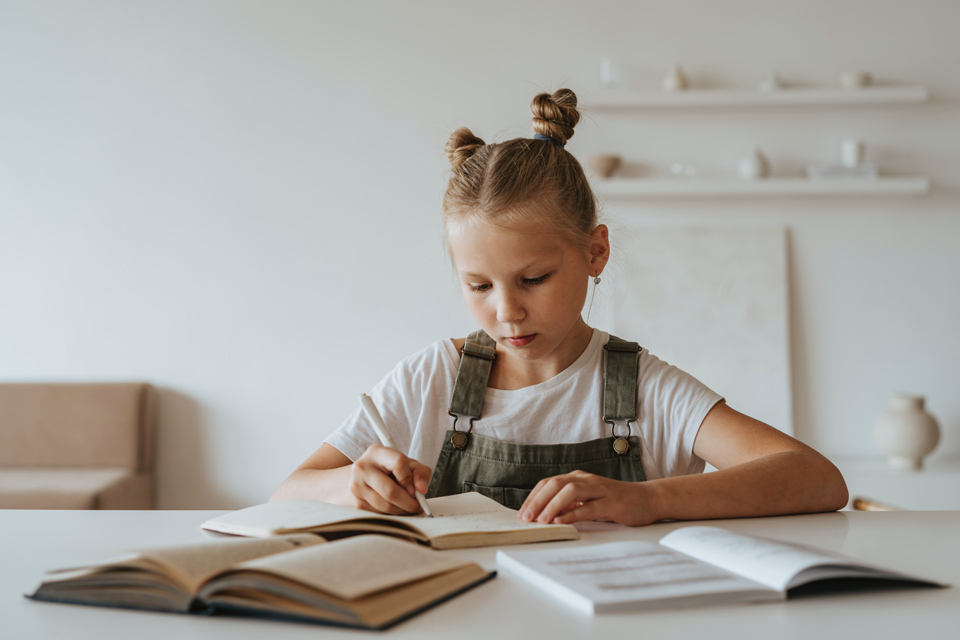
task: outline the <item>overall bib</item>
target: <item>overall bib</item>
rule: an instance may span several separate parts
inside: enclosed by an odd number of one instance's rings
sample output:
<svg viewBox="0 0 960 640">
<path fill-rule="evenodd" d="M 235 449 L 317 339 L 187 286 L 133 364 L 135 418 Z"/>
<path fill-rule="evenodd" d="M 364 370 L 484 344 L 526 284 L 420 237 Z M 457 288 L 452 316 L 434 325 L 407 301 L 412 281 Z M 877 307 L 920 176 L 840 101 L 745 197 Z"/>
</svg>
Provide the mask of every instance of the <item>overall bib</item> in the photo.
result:
<svg viewBox="0 0 960 640">
<path fill-rule="evenodd" d="M 447 430 L 426 498 L 476 491 L 512 509 L 518 509 L 537 483 L 544 478 L 580 470 L 613 479 L 634 482 L 645 480 L 638 437 L 630 435 L 630 423 L 636 422 L 640 348 L 637 343 L 624 341 L 611 336 L 605 348 L 602 420 L 611 425 L 612 436 L 580 443 L 535 445 L 514 444 L 472 433 L 474 422 L 479 419 L 492 366 L 496 357 L 495 342 L 481 329 L 469 335 L 461 350 L 461 359 L 448 412 L 454 419 L 452 430 Z M 617 436 L 617 420 L 626 422 L 626 436 Z M 458 421 L 463 417 L 469 418 L 469 425 L 458 428 Z"/>
</svg>

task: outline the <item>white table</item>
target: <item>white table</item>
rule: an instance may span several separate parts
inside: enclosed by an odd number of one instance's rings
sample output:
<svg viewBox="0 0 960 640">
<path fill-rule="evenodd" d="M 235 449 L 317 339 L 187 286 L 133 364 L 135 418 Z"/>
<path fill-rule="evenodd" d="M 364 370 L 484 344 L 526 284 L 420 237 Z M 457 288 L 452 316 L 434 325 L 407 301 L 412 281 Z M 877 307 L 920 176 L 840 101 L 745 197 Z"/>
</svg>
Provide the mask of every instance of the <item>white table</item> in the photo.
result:
<svg viewBox="0 0 960 640">
<path fill-rule="evenodd" d="M 844 593 L 799 598 L 782 603 L 715 607 L 587 617 L 571 610 L 503 572 L 497 578 L 390 629 L 384 634 L 400 638 L 451 640 L 465 638 L 608 639 L 705 638 L 712 640 L 755 638 L 796 638 L 804 640 L 831 638 L 881 639 L 888 638 L 960 638 L 960 588 Z M 374 632 L 242 618 L 189 616 L 26 601 L 22 596 L 38 583 L 45 569 L 73 566 L 88 560 L 108 557 L 121 548 L 182 542 L 203 536 L 197 525 L 220 512 L 198 511 L 111 512 L 107 511 L 0 511 L 0 637 L 13 639 L 54 638 L 174 638 L 178 640 L 197 638 L 358 638 Z M 738 531 L 811 544 L 936 580 L 960 586 L 960 511 L 929 512 L 845 512 L 799 516 L 718 521 L 710 523 Z M 579 542 L 548 543 L 552 545 L 590 544 L 626 539 L 656 540 L 683 523 L 667 523 L 633 529 L 597 523 L 589 526 Z M 493 568 L 494 548 L 444 552 L 461 554 Z"/>
<path fill-rule="evenodd" d="M 832 459 L 844 476 L 851 496 L 864 497 L 898 507 L 911 510 L 960 510 L 960 457 L 937 457 L 927 461 L 921 471 L 899 471 L 891 468 L 882 457 L 867 458 L 838 458 Z"/>
</svg>

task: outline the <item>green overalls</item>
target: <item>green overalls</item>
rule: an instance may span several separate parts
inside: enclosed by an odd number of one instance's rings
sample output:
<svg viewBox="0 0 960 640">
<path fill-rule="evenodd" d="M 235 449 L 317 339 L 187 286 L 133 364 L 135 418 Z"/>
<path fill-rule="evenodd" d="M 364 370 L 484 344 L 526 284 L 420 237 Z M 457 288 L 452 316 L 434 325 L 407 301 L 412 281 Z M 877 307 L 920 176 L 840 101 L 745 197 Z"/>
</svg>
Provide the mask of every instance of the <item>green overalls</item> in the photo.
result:
<svg viewBox="0 0 960 640">
<path fill-rule="evenodd" d="M 492 366 L 496 357 L 495 342 L 481 329 L 469 335 L 461 350 L 461 359 L 448 412 L 454 419 L 453 428 L 447 431 L 426 498 L 476 491 L 510 508 L 518 509 L 540 479 L 580 470 L 613 479 L 634 482 L 645 481 L 638 436 L 630 435 L 630 423 L 636 421 L 640 346 L 611 336 L 605 347 L 603 406 L 602 419 L 611 426 L 612 436 L 580 443 L 536 445 L 514 444 L 472 433 L 474 422 L 481 417 L 481 410 Z M 626 420 L 627 436 L 617 436 L 615 420 Z M 458 430 L 457 423 L 461 416 L 469 417 L 469 427 Z"/>
</svg>

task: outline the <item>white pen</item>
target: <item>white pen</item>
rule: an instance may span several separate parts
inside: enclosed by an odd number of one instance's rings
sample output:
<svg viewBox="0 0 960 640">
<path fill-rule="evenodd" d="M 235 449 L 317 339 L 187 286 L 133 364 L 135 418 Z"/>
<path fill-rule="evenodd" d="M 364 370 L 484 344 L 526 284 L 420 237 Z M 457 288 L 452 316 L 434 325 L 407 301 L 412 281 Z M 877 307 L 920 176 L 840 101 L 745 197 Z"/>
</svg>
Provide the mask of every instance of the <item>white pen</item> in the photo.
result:
<svg viewBox="0 0 960 640">
<path fill-rule="evenodd" d="M 362 409 L 367 417 L 373 425 L 383 446 L 394 449 L 396 449 L 395 445 L 387 432 L 385 424 L 372 398 L 363 392 L 359 397 Z M 423 511 L 426 516 L 432 517 L 432 514 L 427 503 L 425 496 L 415 489 L 415 496 Z"/>
</svg>

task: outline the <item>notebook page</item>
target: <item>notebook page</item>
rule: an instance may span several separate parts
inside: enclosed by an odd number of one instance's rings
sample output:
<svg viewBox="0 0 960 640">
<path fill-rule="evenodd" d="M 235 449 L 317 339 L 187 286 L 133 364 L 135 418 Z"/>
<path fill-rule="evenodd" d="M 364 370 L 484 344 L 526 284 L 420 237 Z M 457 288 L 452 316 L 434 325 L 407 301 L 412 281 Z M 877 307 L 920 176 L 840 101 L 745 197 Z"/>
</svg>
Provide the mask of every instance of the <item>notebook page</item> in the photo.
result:
<svg viewBox="0 0 960 640">
<path fill-rule="evenodd" d="M 457 557 L 421 547 L 415 544 L 384 536 L 364 535 L 344 539 L 271 557 L 254 560 L 240 564 L 236 568 L 260 569 L 283 576 L 344 599 L 353 599 L 391 587 L 451 570 L 471 563 Z"/>
<path fill-rule="evenodd" d="M 571 525 L 549 525 L 525 522 L 518 517 L 518 512 L 503 506 L 493 500 L 475 492 L 466 493 L 429 499 L 429 504 L 434 517 L 410 516 L 389 518 L 411 523 L 432 538 L 450 534 L 482 532 L 497 532 L 564 527 L 567 528 Z"/>
<path fill-rule="evenodd" d="M 203 523 L 201 528 L 238 535 L 265 537 L 273 534 L 278 531 L 304 529 L 365 517 L 376 517 L 380 515 L 328 503 L 306 500 L 282 500 L 249 507 L 220 516 Z"/>
<path fill-rule="evenodd" d="M 842 556 L 729 531 L 717 527 L 691 526 L 675 530 L 662 538 L 660 544 L 728 570 L 740 574 L 777 590 L 784 590 L 796 574 L 805 569 L 822 564 L 862 566 L 856 562 Z"/>
<path fill-rule="evenodd" d="M 550 528 L 570 528 L 570 525 L 548 525 L 524 522 L 517 517 L 518 513 L 476 492 L 428 499 L 434 518 L 422 515 L 394 516 L 370 512 L 321 502 L 304 500 L 289 500 L 272 502 L 251 507 L 223 515 L 203 523 L 202 528 L 237 535 L 265 537 L 279 531 L 314 528 L 325 525 L 363 519 L 402 522 L 432 538 L 450 534 L 480 532 L 498 532 Z"/>
<path fill-rule="evenodd" d="M 735 593 L 743 600 L 768 600 L 778 598 L 777 594 L 751 581 L 657 544 L 639 541 L 629 541 L 581 547 L 570 547 L 552 550 L 500 550 L 497 555 L 498 566 L 512 572 L 587 612 L 634 608 L 642 608 L 642 603 L 720 602 L 732 599 Z"/>
</svg>

